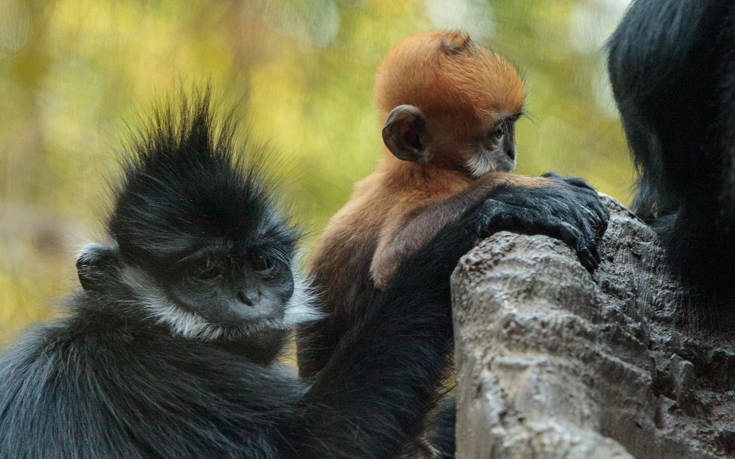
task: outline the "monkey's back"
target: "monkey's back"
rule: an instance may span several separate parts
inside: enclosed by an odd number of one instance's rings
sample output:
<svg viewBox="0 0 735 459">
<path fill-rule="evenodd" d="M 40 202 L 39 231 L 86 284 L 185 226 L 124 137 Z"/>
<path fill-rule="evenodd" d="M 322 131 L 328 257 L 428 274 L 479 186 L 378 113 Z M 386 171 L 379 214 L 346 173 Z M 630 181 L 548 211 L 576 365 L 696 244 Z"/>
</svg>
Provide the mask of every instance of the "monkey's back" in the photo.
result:
<svg viewBox="0 0 735 459">
<path fill-rule="evenodd" d="M 414 209 L 457 192 L 467 186 L 469 182 L 452 173 L 429 173 L 415 164 L 401 161 L 388 155 L 381 162 L 375 172 L 355 184 L 354 192 L 348 201 L 328 222 L 318 240 L 313 252 L 309 270 L 320 298 L 320 307 L 329 315 L 324 320 L 298 327 L 297 331 L 299 372 L 301 376 L 312 376 L 325 365 L 345 330 L 349 328 L 352 321 L 359 320 L 362 312 L 367 308 L 375 293 L 376 286 L 371 274 L 371 264 L 382 240 L 394 237 Z"/>
<path fill-rule="evenodd" d="M 309 271 L 315 278 L 316 285 L 323 296 L 323 309 L 327 312 L 347 310 L 356 311 L 367 305 L 370 298 L 363 295 L 365 287 L 372 289 L 374 284 L 370 276 L 370 265 L 380 239 L 392 237 L 414 210 L 434 201 L 439 200 L 456 193 L 468 186 L 471 181 L 449 171 L 428 171 L 424 168 L 387 155 L 381 162 L 375 172 L 356 183 L 354 191 L 347 203 L 329 220 L 318 240 L 312 255 Z"/>
</svg>

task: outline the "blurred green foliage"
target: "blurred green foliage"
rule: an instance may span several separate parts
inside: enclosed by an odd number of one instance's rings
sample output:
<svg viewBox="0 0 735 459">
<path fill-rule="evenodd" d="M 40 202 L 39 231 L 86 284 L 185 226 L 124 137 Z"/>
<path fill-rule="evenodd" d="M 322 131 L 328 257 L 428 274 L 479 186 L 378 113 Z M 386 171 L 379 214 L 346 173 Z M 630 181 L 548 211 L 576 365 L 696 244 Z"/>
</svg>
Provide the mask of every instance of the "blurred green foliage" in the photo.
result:
<svg viewBox="0 0 735 459">
<path fill-rule="evenodd" d="M 88 240 L 103 240 L 101 219 L 107 206 L 107 185 L 117 174 L 115 154 L 128 124 L 135 126 L 153 102 L 176 88 L 211 81 L 222 99 L 237 107 L 257 142 L 264 142 L 281 155 L 273 167 L 296 219 L 310 230 L 311 241 L 328 219 L 348 198 L 353 182 L 370 173 L 381 154 L 380 130 L 372 96 L 373 75 L 383 55 L 402 38 L 419 30 L 446 28 L 466 30 L 480 43 L 501 52 L 522 69 L 528 88 L 527 108 L 532 117 L 518 122 L 519 172 L 534 175 L 550 170 L 587 178 L 600 190 L 628 202 L 633 174 L 604 69 L 604 42 L 623 12 L 628 0 L 562 0 L 550 1 L 474 0 L 311 0 L 182 1 L 178 0 L 0 0 L 0 307 L 0 342 L 31 321 L 52 315 L 54 299 L 75 288 L 74 251 Z"/>
</svg>

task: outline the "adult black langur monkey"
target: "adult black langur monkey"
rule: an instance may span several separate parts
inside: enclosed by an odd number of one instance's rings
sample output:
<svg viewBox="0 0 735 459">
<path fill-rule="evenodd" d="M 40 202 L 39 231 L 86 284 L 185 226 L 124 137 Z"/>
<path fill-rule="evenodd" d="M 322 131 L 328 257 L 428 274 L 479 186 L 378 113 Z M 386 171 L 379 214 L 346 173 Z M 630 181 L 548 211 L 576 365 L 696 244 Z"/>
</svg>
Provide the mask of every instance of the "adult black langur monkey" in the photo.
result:
<svg viewBox="0 0 735 459">
<path fill-rule="evenodd" d="M 552 234 L 568 230 L 569 225 L 588 230 L 579 237 L 595 240 L 593 228 L 605 218 L 594 190 L 568 185 L 580 208 L 569 209 L 564 222 L 548 214 L 533 193 L 511 217 L 494 203 L 478 202 L 400 265 L 390 288 L 377 294 L 361 319 L 352 323 L 324 368 L 307 382 L 271 363 L 282 350 L 287 326 L 314 318 L 307 289 L 291 267 L 298 232 L 276 213 L 272 196 L 254 160 L 249 164 L 237 160 L 231 122 L 216 122 L 206 91 L 179 109 L 160 109 L 151 126 L 132 143 L 107 228 L 115 244 L 86 246 L 77 264 L 84 289 L 70 298 L 69 316 L 33 329 L 0 356 L 0 457 L 198 457 L 307 458 L 342 457 L 384 458 L 397 456 L 417 434 L 423 418 L 434 403 L 452 337 L 449 276 L 459 258 L 480 238 L 510 224 L 537 228 Z M 249 147 L 243 153 L 257 156 Z"/>
<path fill-rule="evenodd" d="M 613 89 L 629 145 L 641 174 L 638 193 L 633 203 L 633 210 L 657 229 L 667 247 L 668 259 L 673 269 L 693 291 L 720 298 L 731 308 L 735 284 L 735 2 L 720 0 L 635 0 L 610 40 L 608 66 Z"/>
</svg>

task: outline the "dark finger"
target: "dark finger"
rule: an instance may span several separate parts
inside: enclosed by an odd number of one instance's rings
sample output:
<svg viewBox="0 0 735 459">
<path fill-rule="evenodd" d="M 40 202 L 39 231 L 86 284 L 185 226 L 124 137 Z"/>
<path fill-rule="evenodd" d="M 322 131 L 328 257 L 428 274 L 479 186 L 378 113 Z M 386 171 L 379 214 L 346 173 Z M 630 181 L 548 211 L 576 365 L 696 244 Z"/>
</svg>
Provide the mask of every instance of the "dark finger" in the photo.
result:
<svg viewBox="0 0 735 459">
<path fill-rule="evenodd" d="M 567 178 L 566 177 L 565 182 L 569 184 L 577 187 L 586 189 L 591 190 L 596 192 L 594 189 L 585 179 L 577 177 L 570 177 L 572 178 Z"/>
<path fill-rule="evenodd" d="M 587 244 L 583 235 L 578 229 L 567 223 L 563 222 L 560 227 L 561 240 L 568 244 L 570 247 L 574 248 L 581 263 L 589 272 L 593 272 L 599 264 L 599 254 L 595 257 L 592 252 L 591 246 Z"/>
<path fill-rule="evenodd" d="M 583 250 L 578 250 L 577 255 L 579 260 L 582 265 L 588 272 L 593 273 L 600 263 L 593 257 L 589 250 L 585 249 Z"/>
<path fill-rule="evenodd" d="M 542 173 L 542 177 L 547 178 L 552 178 L 562 180 L 563 180 L 567 177 L 562 176 L 562 175 L 552 171 L 549 171 L 543 174 Z"/>
<path fill-rule="evenodd" d="M 592 241 L 588 246 L 589 251 L 591 254 L 595 262 L 595 267 L 599 266 L 601 262 L 601 258 L 598 246 L 597 246 L 596 242 Z"/>
</svg>

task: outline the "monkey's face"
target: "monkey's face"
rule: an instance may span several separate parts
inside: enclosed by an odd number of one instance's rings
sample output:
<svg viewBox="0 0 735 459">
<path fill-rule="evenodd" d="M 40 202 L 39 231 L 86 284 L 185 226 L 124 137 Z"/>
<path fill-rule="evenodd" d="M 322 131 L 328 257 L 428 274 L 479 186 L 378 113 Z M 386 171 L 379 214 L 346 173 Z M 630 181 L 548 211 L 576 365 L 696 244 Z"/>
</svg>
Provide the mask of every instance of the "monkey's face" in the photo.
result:
<svg viewBox="0 0 735 459">
<path fill-rule="evenodd" d="M 250 249 L 241 253 L 236 253 L 214 249 L 201 250 L 182 259 L 173 267 L 171 277 L 166 284 L 167 293 L 178 307 L 202 317 L 210 324 L 225 327 L 238 327 L 252 329 L 279 327 L 284 318 L 286 306 L 294 291 L 294 281 L 289 264 L 271 250 L 259 248 Z"/>
<path fill-rule="evenodd" d="M 466 160 L 466 166 L 472 176 L 479 177 L 487 173 L 495 171 L 508 172 L 513 170 L 516 165 L 516 147 L 514 135 L 514 127 L 520 113 L 507 116 L 503 116 L 489 123 L 487 127 L 482 128 L 476 138 L 474 145 L 469 150 Z"/>
<path fill-rule="evenodd" d="M 400 159 L 450 169 L 463 170 L 473 177 L 479 177 L 489 172 L 498 171 L 508 172 L 514 169 L 516 164 L 516 147 L 514 135 L 514 126 L 521 113 L 501 113 L 486 121 L 480 120 L 473 116 L 457 117 L 446 116 L 427 118 L 419 108 L 411 105 L 401 105 L 390 111 L 382 132 L 384 143 L 393 154 Z"/>
<path fill-rule="evenodd" d="M 168 327 L 174 335 L 209 341 L 236 341 L 249 336 L 260 336 L 270 330 L 282 331 L 296 323 L 318 319 L 322 316 L 313 306 L 308 282 L 292 273 L 290 248 L 261 246 L 236 251 L 231 245 L 217 244 L 182 255 L 179 259 L 158 269 L 124 262 L 117 248 L 96 244 L 87 244 L 80 253 L 77 265 L 80 282 L 85 290 L 127 301 L 130 294 L 137 300 L 135 304 L 144 311 L 144 316 Z"/>
</svg>

